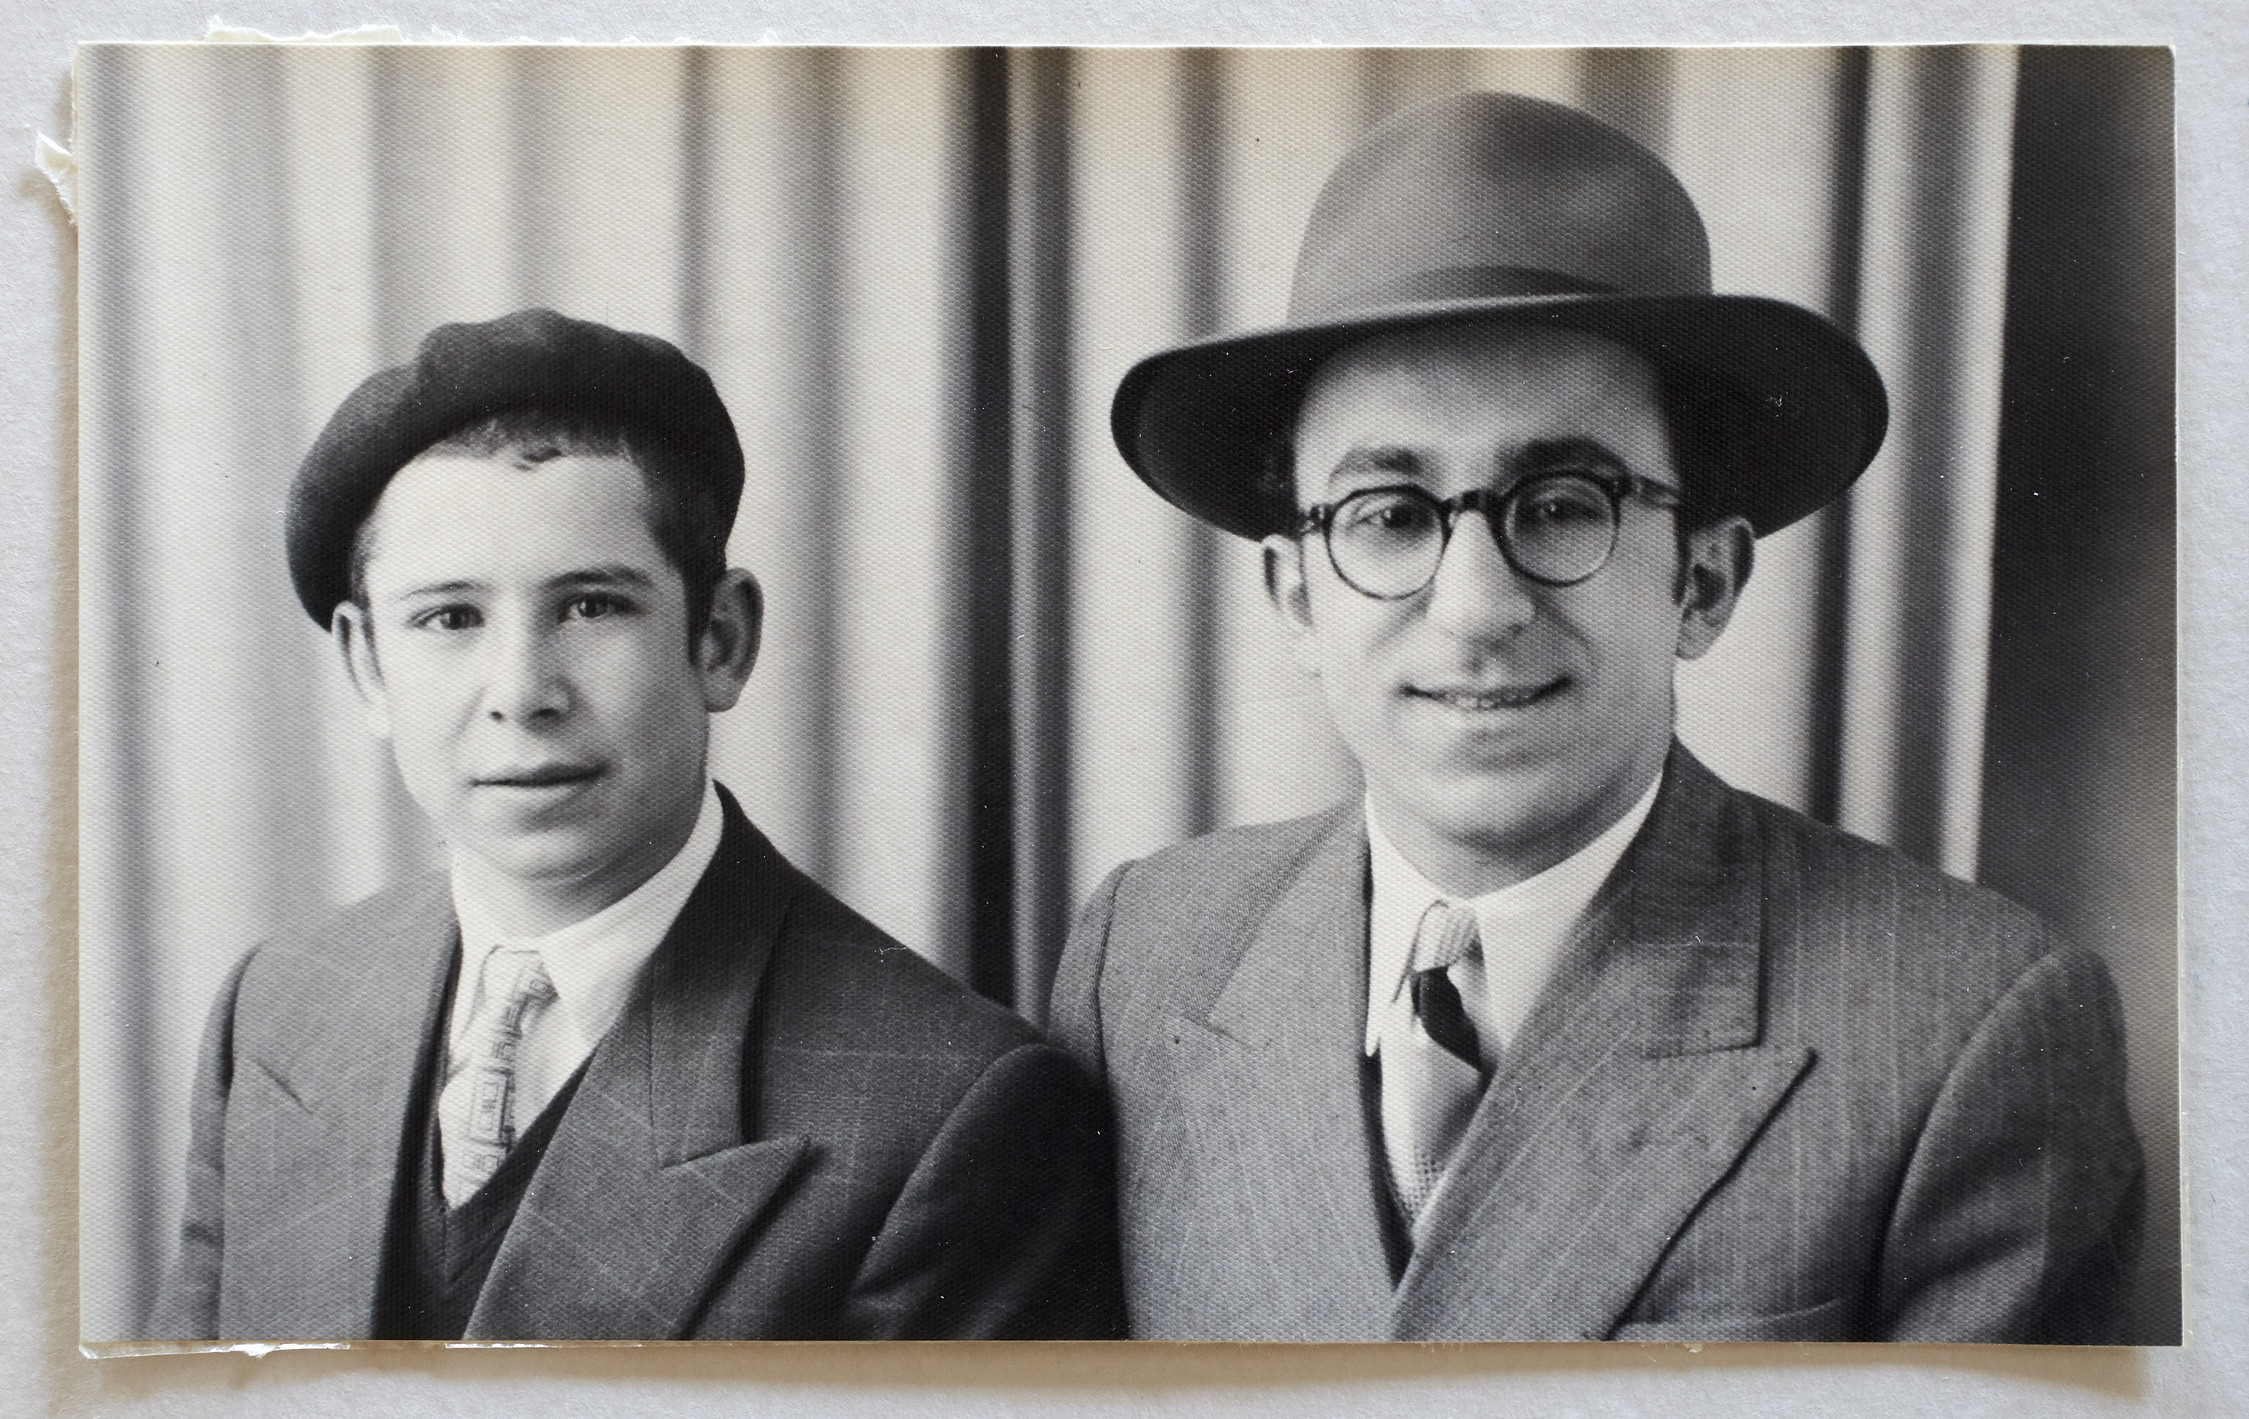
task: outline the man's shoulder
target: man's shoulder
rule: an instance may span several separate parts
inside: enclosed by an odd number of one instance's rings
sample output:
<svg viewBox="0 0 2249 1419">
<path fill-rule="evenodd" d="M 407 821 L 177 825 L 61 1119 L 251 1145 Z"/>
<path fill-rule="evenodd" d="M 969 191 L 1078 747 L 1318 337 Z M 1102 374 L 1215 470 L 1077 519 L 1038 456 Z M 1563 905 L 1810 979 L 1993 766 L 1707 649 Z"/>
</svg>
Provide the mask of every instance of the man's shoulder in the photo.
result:
<svg viewBox="0 0 2249 1419">
<path fill-rule="evenodd" d="M 1361 810 L 1355 802 L 1312 815 L 1279 822 L 1225 828 L 1179 843 L 1124 865 L 1118 872 L 1118 891 L 1154 901 L 1169 901 L 1188 911 L 1204 910 L 1213 902 L 1268 899 L 1277 894 L 1315 852 L 1335 834 L 1357 824 Z"/>
<path fill-rule="evenodd" d="M 1284 895 L 1303 886 L 1336 888 L 1335 899 L 1359 897 L 1341 881 L 1312 882 L 1306 874 L 1349 873 L 1338 835 L 1357 834 L 1359 872 L 1364 873 L 1364 841 L 1358 804 L 1353 803 L 1315 815 L 1283 822 L 1227 828 L 1168 847 L 1117 867 L 1089 906 L 1080 928 L 1087 941 L 1097 941 L 1111 973 L 1147 970 L 1164 993 L 1209 994 L 1216 991 L 1251 938 Z"/>
<path fill-rule="evenodd" d="M 1957 878 L 1909 855 L 1746 792 L 1732 791 L 1754 816 L 1765 851 L 1766 897 L 1788 896 L 1817 917 L 1878 921 L 1908 940 L 1922 933 L 1916 929 L 1938 927 L 1955 939 L 1962 930 L 1988 933 L 1995 938 L 2043 947 L 2046 926 L 2034 911 L 1995 890 Z"/>
<path fill-rule="evenodd" d="M 1798 1025 L 1821 1034 L 1898 1030 L 1952 1042 L 1937 1053 L 1945 1055 L 2003 1000 L 2025 989 L 2088 1002 L 2112 991 L 2099 959 L 2054 937 L 2037 913 L 1999 892 L 1956 878 L 1891 847 L 1867 840 L 1756 796 L 1727 790 L 1752 823 L 1761 851 L 1754 886 L 1760 897 L 1766 972 L 1772 1000 L 1828 1001 Z M 1862 1015 L 1837 1004 L 1844 999 L 1889 1001 L 1888 1008 Z"/>
<path fill-rule="evenodd" d="M 977 993 L 872 922 L 812 879 L 800 874 L 769 967 L 769 983 L 777 997 L 772 1019 L 790 1021 L 792 1029 L 854 1035 L 905 1054 L 935 1052 L 961 1059 L 990 1060 L 1043 1039 L 1020 1015 Z"/>
</svg>

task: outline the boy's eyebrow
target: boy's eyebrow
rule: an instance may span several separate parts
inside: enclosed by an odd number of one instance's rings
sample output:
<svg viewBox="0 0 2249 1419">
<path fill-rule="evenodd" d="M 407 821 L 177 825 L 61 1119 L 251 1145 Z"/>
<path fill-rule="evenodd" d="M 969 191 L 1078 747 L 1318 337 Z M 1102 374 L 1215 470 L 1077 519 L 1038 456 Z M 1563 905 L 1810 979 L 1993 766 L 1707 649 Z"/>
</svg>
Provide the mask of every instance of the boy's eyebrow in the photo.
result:
<svg viewBox="0 0 2249 1419">
<path fill-rule="evenodd" d="M 411 586 L 393 593 L 394 597 L 401 600 L 432 596 L 450 595 L 489 589 L 490 584 L 469 578 L 457 578 Z"/>
<path fill-rule="evenodd" d="M 586 585 L 621 586 L 644 589 L 654 586 L 655 582 L 645 571 L 633 566 L 621 564 L 610 564 L 566 572 L 550 579 L 547 584 L 551 586 L 575 586 Z"/>
<path fill-rule="evenodd" d="M 547 579 L 544 585 L 551 588 L 586 586 L 611 586 L 644 589 L 655 586 L 654 579 L 642 569 L 624 564 L 603 564 L 564 572 Z M 410 586 L 392 594 L 399 600 L 487 591 L 492 589 L 491 583 L 473 578 L 451 578 Z"/>
</svg>

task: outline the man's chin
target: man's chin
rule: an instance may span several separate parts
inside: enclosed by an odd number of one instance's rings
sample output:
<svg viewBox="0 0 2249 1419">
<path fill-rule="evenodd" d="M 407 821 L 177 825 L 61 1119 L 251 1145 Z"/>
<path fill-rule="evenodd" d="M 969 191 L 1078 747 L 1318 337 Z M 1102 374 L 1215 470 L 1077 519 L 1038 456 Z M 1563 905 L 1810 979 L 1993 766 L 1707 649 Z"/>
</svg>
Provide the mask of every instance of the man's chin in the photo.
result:
<svg viewBox="0 0 2249 1419">
<path fill-rule="evenodd" d="M 1400 811 L 1412 813 L 1422 830 L 1472 852 L 1502 860 L 1542 858 L 1581 833 L 1589 818 L 1598 814 L 1598 798 L 1569 766 L 1542 756 L 1508 756 L 1499 761 L 1462 762 L 1426 770 L 1386 794 L 1375 795 L 1386 824 Z"/>
</svg>

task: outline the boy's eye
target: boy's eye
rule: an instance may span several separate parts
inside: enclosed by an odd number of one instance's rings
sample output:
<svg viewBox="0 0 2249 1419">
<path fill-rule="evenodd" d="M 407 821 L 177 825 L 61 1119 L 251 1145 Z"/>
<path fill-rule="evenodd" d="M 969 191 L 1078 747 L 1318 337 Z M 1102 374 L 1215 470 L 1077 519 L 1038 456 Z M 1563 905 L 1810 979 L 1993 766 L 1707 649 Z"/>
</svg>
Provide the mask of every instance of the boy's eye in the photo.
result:
<svg viewBox="0 0 2249 1419">
<path fill-rule="evenodd" d="M 472 606 L 443 606 L 424 613 L 414 619 L 412 624 L 419 628 L 441 631 L 457 631 L 469 629 L 481 625 L 481 614 Z"/>
<path fill-rule="evenodd" d="M 618 602 L 611 597 L 590 595 L 573 598 L 564 606 L 566 619 L 587 620 L 600 619 L 614 614 L 621 609 Z"/>
</svg>

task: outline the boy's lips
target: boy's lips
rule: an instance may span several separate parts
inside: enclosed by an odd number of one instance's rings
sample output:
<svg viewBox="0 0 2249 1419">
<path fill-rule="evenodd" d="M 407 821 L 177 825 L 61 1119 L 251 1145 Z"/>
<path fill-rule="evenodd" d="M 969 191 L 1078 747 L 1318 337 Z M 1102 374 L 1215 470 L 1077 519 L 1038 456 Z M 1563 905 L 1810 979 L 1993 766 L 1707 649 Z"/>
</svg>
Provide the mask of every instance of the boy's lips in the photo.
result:
<svg viewBox="0 0 2249 1419">
<path fill-rule="evenodd" d="M 546 764 L 519 768 L 512 767 L 477 775 L 473 781 L 479 786 L 497 787 L 540 788 L 587 782 L 599 776 L 602 770 L 596 765 L 570 764 Z"/>
</svg>

